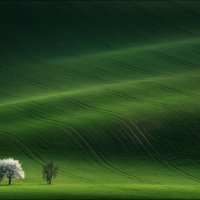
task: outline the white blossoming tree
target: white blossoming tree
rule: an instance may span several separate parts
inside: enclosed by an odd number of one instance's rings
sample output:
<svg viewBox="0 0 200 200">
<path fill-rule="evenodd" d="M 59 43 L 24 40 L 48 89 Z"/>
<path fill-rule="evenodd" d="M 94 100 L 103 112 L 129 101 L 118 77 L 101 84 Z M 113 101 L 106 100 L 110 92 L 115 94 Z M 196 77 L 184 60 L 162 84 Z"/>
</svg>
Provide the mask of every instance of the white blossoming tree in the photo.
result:
<svg viewBox="0 0 200 200">
<path fill-rule="evenodd" d="M 0 162 L 0 180 L 1 182 L 4 177 L 5 176 L 3 164 L 1 159 Z"/>
<path fill-rule="evenodd" d="M 14 179 L 21 180 L 19 179 L 24 179 L 25 175 L 20 163 L 19 162 L 18 160 L 15 160 L 11 158 L 6 159 L 0 160 L 0 181 L 4 178 L 8 180 L 8 184 L 11 185 L 12 180 Z"/>
</svg>

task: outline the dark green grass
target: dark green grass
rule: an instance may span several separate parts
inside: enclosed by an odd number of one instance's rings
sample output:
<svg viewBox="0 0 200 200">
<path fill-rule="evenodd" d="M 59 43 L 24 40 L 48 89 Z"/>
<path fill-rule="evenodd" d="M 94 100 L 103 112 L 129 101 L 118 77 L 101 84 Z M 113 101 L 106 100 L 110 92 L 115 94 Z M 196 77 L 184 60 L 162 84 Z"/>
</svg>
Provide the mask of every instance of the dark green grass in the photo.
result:
<svg viewBox="0 0 200 200">
<path fill-rule="evenodd" d="M 0 6 L 0 153 L 0 158 L 13 157 L 20 160 L 26 173 L 26 180 L 14 183 L 11 187 L 6 186 L 6 182 L 2 182 L 0 188 L 0 199 L 144 199 L 200 199 L 199 183 L 200 179 L 199 135 L 200 131 L 200 67 L 200 28 L 199 23 L 200 15 L 199 11 L 200 5 L 198 1 L 111 1 L 107 2 L 101 1 L 72 2 L 68 1 L 53 2 L 29 1 L 1 1 Z M 51 186 L 46 186 L 41 177 L 41 164 L 51 160 L 55 161 L 60 170 L 58 177 Z"/>
</svg>

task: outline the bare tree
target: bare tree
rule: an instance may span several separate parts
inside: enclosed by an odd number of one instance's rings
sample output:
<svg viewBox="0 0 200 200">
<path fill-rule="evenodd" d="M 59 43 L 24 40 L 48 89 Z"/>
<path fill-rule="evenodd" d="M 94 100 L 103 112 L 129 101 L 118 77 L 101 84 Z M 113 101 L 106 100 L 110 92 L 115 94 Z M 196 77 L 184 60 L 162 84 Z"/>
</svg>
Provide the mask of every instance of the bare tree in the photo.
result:
<svg viewBox="0 0 200 200">
<path fill-rule="evenodd" d="M 8 180 L 8 184 L 11 185 L 12 180 L 15 179 L 19 180 L 20 179 L 24 179 L 25 175 L 24 176 L 24 171 L 22 169 L 21 165 L 18 160 L 15 160 L 11 158 L 6 159 L 0 160 L 0 179 L 1 181 L 4 177 Z"/>
<path fill-rule="evenodd" d="M 54 178 L 57 176 L 58 172 L 58 167 L 56 166 L 55 165 L 53 162 L 49 162 L 49 163 L 44 164 L 42 169 L 43 179 L 48 183 L 46 184 L 51 184 L 52 180 L 52 178 Z"/>
</svg>

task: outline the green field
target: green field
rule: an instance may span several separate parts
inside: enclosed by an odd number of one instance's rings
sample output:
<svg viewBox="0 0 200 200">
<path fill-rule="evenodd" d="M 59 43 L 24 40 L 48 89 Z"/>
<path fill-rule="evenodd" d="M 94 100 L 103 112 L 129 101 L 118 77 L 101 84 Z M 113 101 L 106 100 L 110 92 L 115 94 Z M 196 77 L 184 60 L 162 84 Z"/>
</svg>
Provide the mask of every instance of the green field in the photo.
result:
<svg viewBox="0 0 200 200">
<path fill-rule="evenodd" d="M 6 181 L 0 182 L 0 199 L 161 199 L 200 199 L 200 14 L 200 1 L 100 1 L 0 1 L 0 159 L 10 157 L 20 160 L 26 175 L 26 179 L 22 181 L 13 181 L 13 186 L 8 186 Z M 48 185 L 42 180 L 41 167 L 47 161 L 53 161 L 59 166 L 59 173 L 52 185 Z"/>
</svg>

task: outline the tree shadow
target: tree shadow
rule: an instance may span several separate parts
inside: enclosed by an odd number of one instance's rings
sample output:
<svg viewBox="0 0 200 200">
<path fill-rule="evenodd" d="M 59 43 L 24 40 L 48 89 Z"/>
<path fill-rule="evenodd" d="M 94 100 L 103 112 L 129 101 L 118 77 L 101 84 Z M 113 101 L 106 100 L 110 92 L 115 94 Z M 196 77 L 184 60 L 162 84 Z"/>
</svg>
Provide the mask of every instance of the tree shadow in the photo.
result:
<svg viewBox="0 0 200 200">
<path fill-rule="evenodd" d="M 0 187 L 2 187 L 5 186 L 3 187 L 8 186 L 13 186 L 11 185 L 5 184 L 1 184 Z"/>
</svg>

